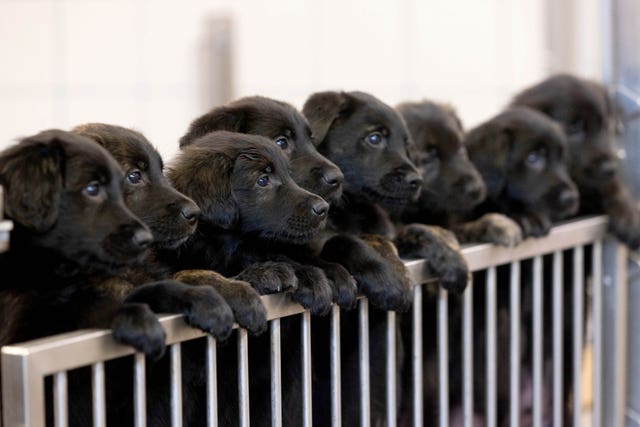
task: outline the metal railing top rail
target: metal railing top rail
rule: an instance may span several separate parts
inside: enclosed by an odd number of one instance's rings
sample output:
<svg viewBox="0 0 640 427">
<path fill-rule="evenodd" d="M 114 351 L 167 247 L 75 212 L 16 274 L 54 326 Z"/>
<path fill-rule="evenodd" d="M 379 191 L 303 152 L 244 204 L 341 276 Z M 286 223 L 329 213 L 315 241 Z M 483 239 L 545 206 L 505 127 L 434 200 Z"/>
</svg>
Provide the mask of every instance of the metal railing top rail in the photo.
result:
<svg viewBox="0 0 640 427">
<path fill-rule="evenodd" d="M 2 347 L 2 359 L 19 359 L 35 369 L 39 375 L 47 375 L 125 356 L 135 353 L 133 348 L 115 342 L 109 330 L 86 329 Z M 560 250 L 590 243 L 604 237 L 606 233 L 608 218 L 604 216 L 592 216 L 559 224 L 552 229 L 549 235 L 538 239 L 529 239 L 514 248 L 499 247 L 487 244 L 465 246 L 462 250 L 469 264 L 470 269 L 474 271 Z M 168 345 L 204 336 L 205 333 L 189 326 L 183 321 L 182 314 L 160 316 L 160 321 L 166 332 Z M 304 308 L 284 294 L 262 296 L 269 320 L 285 317 L 305 312 Z M 425 260 L 412 260 L 405 263 L 409 270 L 414 283 L 424 283 L 429 278 Z"/>
</svg>

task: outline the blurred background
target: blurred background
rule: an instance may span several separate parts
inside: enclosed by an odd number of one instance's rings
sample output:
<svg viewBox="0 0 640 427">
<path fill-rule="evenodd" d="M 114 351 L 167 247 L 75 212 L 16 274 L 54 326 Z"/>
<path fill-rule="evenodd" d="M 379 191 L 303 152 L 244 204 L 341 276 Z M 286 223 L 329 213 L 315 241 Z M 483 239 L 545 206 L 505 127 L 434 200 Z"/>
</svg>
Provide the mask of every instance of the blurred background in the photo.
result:
<svg viewBox="0 0 640 427">
<path fill-rule="evenodd" d="M 168 160 L 177 150 L 177 139 L 185 132 L 190 121 L 212 107 L 238 97 L 258 94 L 286 101 L 300 108 L 310 93 L 322 90 L 360 90 L 370 92 L 389 104 L 425 98 L 448 102 L 456 107 L 467 128 L 497 113 L 515 92 L 555 71 L 568 71 L 596 79 L 602 78 L 602 8 L 600 0 L 358 0 L 204 0 L 0 0 L 0 150 L 17 138 L 50 127 L 66 129 L 85 122 L 98 121 L 132 127 L 144 133 Z"/>
</svg>

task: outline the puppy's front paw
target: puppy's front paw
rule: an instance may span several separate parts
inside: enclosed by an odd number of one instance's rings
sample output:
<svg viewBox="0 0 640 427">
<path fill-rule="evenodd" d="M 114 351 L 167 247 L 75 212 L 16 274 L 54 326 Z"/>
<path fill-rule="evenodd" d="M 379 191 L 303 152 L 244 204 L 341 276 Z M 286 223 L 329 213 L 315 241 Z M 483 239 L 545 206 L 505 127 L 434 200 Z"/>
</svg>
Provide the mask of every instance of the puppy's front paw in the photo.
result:
<svg viewBox="0 0 640 427">
<path fill-rule="evenodd" d="M 214 289 L 210 287 L 194 286 L 186 290 L 185 300 L 186 306 L 185 313 L 185 319 L 188 324 L 210 334 L 219 340 L 225 340 L 231 333 L 234 321 L 234 317 L 231 309 L 220 294 Z"/>
<path fill-rule="evenodd" d="M 552 226 L 551 220 L 548 215 L 542 213 L 532 212 L 514 215 L 512 217 L 520 226 L 522 230 L 522 234 L 524 238 L 529 237 L 533 237 L 535 238 L 542 237 L 548 234 Z"/>
<path fill-rule="evenodd" d="M 402 257 L 411 258 L 424 258 L 433 274 L 439 279 L 443 287 L 450 291 L 462 291 L 470 280 L 470 271 L 457 242 L 450 231 L 434 226 L 428 226 L 421 224 L 409 224 L 402 229 L 396 238 L 396 244 Z"/>
<path fill-rule="evenodd" d="M 635 204 L 631 203 L 620 202 L 612 205 L 607 211 L 609 215 L 609 228 L 612 234 L 621 241 L 628 245 L 630 249 L 635 250 L 640 247 L 640 210 Z"/>
<path fill-rule="evenodd" d="M 296 276 L 295 271 L 289 263 L 284 262 L 280 262 L 266 261 L 268 262 L 257 263 L 248 267 L 235 277 L 236 279 L 248 282 L 262 295 L 283 292 L 297 288 L 298 284 L 298 280 Z"/>
<path fill-rule="evenodd" d="M 147 304 L 137 303 L 125 303 L 116 312 L 112 322 L 112 333 L 116 341 L 125 344 L 130 345 L 153 360 L 157 360 L 164 354 L 166 335 L 162 326 Z"/>
<path fill-rule="evenodd" d="M 467 243 L 475 242 L 484 243 L 490 243 L 501 246 L 512 247 L 517 245 L 522 242 L 522 230 L 518 224 L 513 220 L 504 215 L 496 213 L 488 213 L 476 220 L 462 224 L 456 228 L 457 234 L 461 241 Z"/>
<path fill-rule="evenodd" d="M 323 315 L 328 313 L 331 307 L 332 299 L 332 291 L 325 273 L 320 269 L 316 267 L 307 265 L 296 264 L 294 268 L 298 279 L 298 287 L 290 293 L 292 298 L 315 315 Z"/>
<path fill-rule="evenodd" d="M 227 278 L 214 271 L 208 270 L 183 270 L 174 274 L 174 279 L 196 286 L 210 286 L 217 290 L 222 296 L 231 309 L 237 323 L 243 328 L 247 329 L 251 334 L 256 335 L 265 331 L 267 326 L 266 311 L 258 292 L 247 282 Z"/>
<path fill-rule="evenodd" d="M 321 267 L 325 274 L 329 282 L 333 295 L 333 301 L 338 304 L 341 308 L 349 309 L 355 307 L 358 288 L 355 278 L 348 272 L 346 268 L 339 264 L 335 263 L 325 262 Z"/>
</svg>

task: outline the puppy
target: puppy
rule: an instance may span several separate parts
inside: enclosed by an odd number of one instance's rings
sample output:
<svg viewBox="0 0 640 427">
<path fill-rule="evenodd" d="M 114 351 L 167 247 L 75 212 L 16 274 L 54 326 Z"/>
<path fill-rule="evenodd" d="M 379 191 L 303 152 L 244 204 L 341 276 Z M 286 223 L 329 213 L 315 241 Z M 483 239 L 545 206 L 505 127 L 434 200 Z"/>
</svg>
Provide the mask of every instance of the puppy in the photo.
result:
<svg viewBox="0 0 640 427">
<path fill-rule="evenodd" d="M 83 328 L 112 328 L 115 340 L 132 345 L 152 359 L 158 358 L 164 351 L 165 332 L 148 305 L 142 302 L 121 302 L 129 289 L 119 288 L 117 281 L 113 283 L 123 295 L 116 298 L 96 284 L 115 277 L 133 263 L 141 261 L 153 238 L 148 228 L 125 207 L 122 196 L 122 171 L 107 151 L 88 138 L 58 130 L 48 130 L 26 138 L 0 153 L 0 182 L 6 190 L 5 213 L 14 223 L 11 250 L 0 255 L 0 266 L 5 276 L 0 285 L 0 346 Z M 70 415 L 76 414 L 72 405 Z"/>
<path fill-rule="evenodd" d="M 393 219 L 419 194 L 422 179 L 419 172 L 409 159 L 412 142 L 403 120 L 395 110 L 369 94 L 358 92 L 320 92 L 310 96 L 304 104 L 303 113 L 309 121 L 318 151 L 339 166 L 345 176 L 344 193 L 341 202 L 332 207 L 330 213 L 330 227 L 343 233 L 360 234 L 395 240 L 398 249 L 391 246 L 390 250 L 403 256 L 427 257 L 429 264 L 447 287 L 461 289 L 467 284 L 468 268 L 451 235 L 443 229 L 416 224 L 401 230 L 397 236 Z M 383 346 L 386 323 L 384 314 L 374 309 L 370 314 L 371 396 L 372 419 L 374 424 L 383 422 L 386 406 L 384 377 L 375 373 L 384 372 L 383 362 L 386 351 Z M 343 423 L 354 426 L 359 420 L 357 397 L 359 393 L 355 349 L 350 345 L 357 336 L 356 327 L 346 327 L 357 322 L 350 318 L 345 321 L 342 336 L 344 342 L 342 359 Z M 355 253 L 350 242 L 338 236 L 325 244 L 322 254 L 326 259 L 338 262 L 350 259 L 344 254 Z M 388 288 L 387 293 L 393 290 L 399 295 L 406 295 L 407 307 L 411 299 L 412 286 L 409 280 L 403 280 Z M 398 341 L 397 351 L 399 372 L 402 367 L 402 342 Z M 317 414 L 315 421 L 319 426 L 327 423 L 328 414 Z M 327 387 L 329 376 L 326 370 L 317 379 Z M 328 405 L 326 401 L 313 402 L 315 407 Z M 356 268 L 345 265 L 351 271 Z"/>
<path fill-rule="evenodd" d="M 144 264 L 128 269 L 123 278 L 138 286 L 148 281 L 170 279 L 193 285 L 214 287 L 214 293 L 205 288 L 188 290 L 198 299 L 205 300 L 204 296 L 197 293 L 204 292 L 211 301 L 219 300 L 215 291 L 224 297 L 225 303 L 219 303 L 221 320 L 212 332 L 219 339 L 224 339 L 230 332 L 227 308 L 228 304 L 240 326 L 255 334 L 266 329 L 266 313 L 258 295 L 247 282 L 228 279 L 212 271 L 203 270 L 177 271 L 170 263 L 171 253 L 183 244 L 196 230 L 200 210 L 194 202 L 170 186 L 163 172 L 164 165 L 161 156 L 147 139 L 139 132 L 118 126 L 98 123 L 92 123 L 75 127 L 72 132 L 91 138 L 108 150 L 119 163 L 125 173 L 124 199 L 127 207 L 151 229 L 154 238 L 151 254 L 145 260 Z"/>
<path fill-rule="evenodd" d="M 311 131 L 305 118 L 290 104 L 260 96 L 242 98 L 223 106 L 217 107 L 196 119 L 190 125 L 188 131 L 180 140 L 181 147 L 187 146 L 199 137 L 216 130 L 230 131 L 263 136 L 268 138 L 279 147 L 288 161 L 290 173 L 295 182 L 303 188 L 321 197 L 331 204 L 341 197 L 343 176 L 338 167 L 318 153 L 311 141 Z M 281 255 L 294 260 L 298 274 L 304 276 L 305 270 L 313 271 L 316 276 L 321 272 L 311 266 L 319 267 L 326 279 L 317 281 L 309 286 L 322 286 L 325 281 L 329 281 L 333 294 L 333 301 L 344 307 L 351 307 L 355 304 L 356 288 L 354 279 L 342 265 L 321 260 L 316 254 L 317 250 L 314 242 L 320 240 L 318 235 L 307 245 L 280 245 Z M 306 308 L 311 308 L 306 297 L 297 300 Z"/>
<path fill-rule="evenodd" d="M 461 120 L 451 106 L 425 100 L 420 102 L 407 102 L 399 104 L 396 108 L 404 119 L 415 145 L 415 150 L 410 151 L 410 158 L 420 171 L 423 181 L 422 189 L 418 200 L 410 204 L 403 212 L 401 218 L 404 223 L 415 222 L 442 226 L 455 231 L 457 239 L 463 243 L 472 242 L 485 242 L 512 247 L 522 240 L 520 227 L 514 222 L 502 214 L 489 213 L 474 221 L 465 222 L 460 219 L 485 199 L 486 193 L 484 181 L 468 157 L 464 143 L 464 130 Z"/>
<path fill-rule="evenodd" d="M 604 86 L 598 83 L 567 74 L 561 74 L 552 76 L 520 92 L 514 98 L 511 104 L 525 106 L 538 110 L 560 124 L 567 135 L 569 146 L 569 159 L 571 176 L 578 186 L 580 193 L 580 214 L 606 213 L 610 219 L 610 231 L 619 239 L 633 249 L 640 247 L 640 211 L 620 173 L 620 164 L 615 146 L 615 134 L 618 127 L 616 121 L 614 103 Z"/>
<path fill-rule="evenodd" d="M 490 212 L 501 212 L 515 220 L 522 227 L 523 237 L 539 237 L 547 234 L 553 221 L 567 217 L 575 213 L 578 207 L 578 194 L 576 186 L 570 177 L 567 167 L 567 143 L 564 134 L 559 126 L 537 111 L 524 107 L 512 107 L 471 130 L 466 137 L 466 143 L 470 158 L 482 176 L 487 188 L 487 199 L 475 210 L 479 214 Z"/>
</svg>

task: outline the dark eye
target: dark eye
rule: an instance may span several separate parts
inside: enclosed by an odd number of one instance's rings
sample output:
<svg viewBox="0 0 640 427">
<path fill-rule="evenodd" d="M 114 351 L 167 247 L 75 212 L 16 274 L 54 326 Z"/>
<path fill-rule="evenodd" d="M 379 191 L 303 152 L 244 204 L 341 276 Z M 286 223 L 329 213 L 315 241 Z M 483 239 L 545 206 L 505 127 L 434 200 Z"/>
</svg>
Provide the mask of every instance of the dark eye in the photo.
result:
<svg viewBox="0 0 640 427">
<path fill-rule="evenodd" d="M 529 153 L 526 158 L 526 161 L 528 165 L 538 168 L 544 167 L 546 160 L 546 154 L 545 150 L 536 150 Z"/>
<path fill-rule="evenodd" d="M 141 182 L 142 176 L 140 171 L 138 170 L 132 170 L 127 173 L 127 179 L 129 183 L 133 184 L 137 184 Z"/>
<path fill-rule="evenodd" d="M 88 195 L 92 197 L 97 197 L 100 193 L 100 189 L 101 189 L 100 185 L 97 181 L 93 181 L 86 186 L 83 191 Z"/>
<path fill-rule="evenodd" d="M 578 134 L 584 132 L 584 122 L 581 120 L 577 120 L 568 125 L 566 131 L 568 135 L 573 135 Z"/>
<path fill-rule="evenodd" d="M 379 132 L 376 131 L 369 134 L 365 138 L 368 143 L 372 145 L 376 146 L 382 143 L 383 139 L 383 135 Z"/>
<path fill-rule="evenodd" d="M 264 176 L 259 177 L 257 181 L 257 184 L 262 187 L 266 187 L 269 183 L 269 177 L 266 175 L 262 175 Z"/>
<path fill-rule="evenodd" d="M 425 151 L 426 158 L 429 160 L 433 159 L 438 156 L 438 152 L 437 148 L 433 147 L 427 147 Z"/>
<path fill-rule="evenodd" d="M 276 138 L 275 142 L 283 150 L 288 148 L 288 141 L 286 137 L 282 136 Z"/>
</svg>

